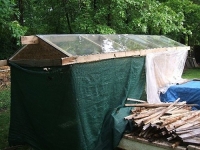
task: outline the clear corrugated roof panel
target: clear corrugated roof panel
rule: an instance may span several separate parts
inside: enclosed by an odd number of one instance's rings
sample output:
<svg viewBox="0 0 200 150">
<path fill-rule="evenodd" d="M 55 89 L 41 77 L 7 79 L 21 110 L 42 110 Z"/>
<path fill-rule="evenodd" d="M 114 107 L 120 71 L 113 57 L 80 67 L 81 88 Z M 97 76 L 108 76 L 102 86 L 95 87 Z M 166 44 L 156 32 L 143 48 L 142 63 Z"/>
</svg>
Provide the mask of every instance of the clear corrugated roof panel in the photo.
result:
<svg viewBox="0 0 200 150">
<path fill-rule="evenodd" d="M 175 41 L 163 36 L 151 35 L 141 35 L 121 34 L 111 35 L 89 34 L 62 34 L 60 35 L 38 35 L 38 37 L 42 39 L 58 49 L 64 52 L 69 56 L 84 55 L 103 53 L 117 52 L 122 51 L 129 51 L 149 49 L 167 47 L 172 47 L 185 46 Z"/>
<path fill-rule="evenodd" d="M 133 50 L 147 49 L 148 48 L 144 45 L 140 43 L 133 40 L 127 36 L 125 35 L 104 35 L 104 37 L 112 40 L 120 45 L 124 48 L 124 50 L 128 51 Z"/>
<path fill-rule="evenodd" d="M 171 47 L 186 46 L 182 44 L 168 38 L 164 36 L 152 35 L 126 35 L 130 38 L 145 45 L 147 45 L 147 47 L 152 48 L 167 47 Z"/>
</svg>

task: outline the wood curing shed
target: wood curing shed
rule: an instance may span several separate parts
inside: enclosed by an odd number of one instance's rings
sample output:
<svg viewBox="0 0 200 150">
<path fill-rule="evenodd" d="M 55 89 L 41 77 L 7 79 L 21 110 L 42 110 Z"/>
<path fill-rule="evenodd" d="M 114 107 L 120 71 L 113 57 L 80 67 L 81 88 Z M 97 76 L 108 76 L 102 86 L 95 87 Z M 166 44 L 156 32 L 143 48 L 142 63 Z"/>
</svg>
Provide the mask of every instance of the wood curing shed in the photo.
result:
<svg viewBox="0 0 200 150">
<path fill-rule="evenodd" d="M 114 35 L 68 34 L 63 35 L 46 35 L 28 36 L 22 37 L 22 44 L 26 44 L 8 60 L 11 67 L 11 116 L 9 136 L 9 141 L 10 145 L 28 144 L 36 149 L 61 150 L 71 149 L 76 150 L 96 150 L 109 149 L 111 150 L 117 146 L 126 127 L 127 121 L 122 118 L 130 113 L 130 108 L 124 106 L 127 98 L 131 98 L 140 99 L 145 88 L 145 83 L 147 87 L 147 101 L 154 102 L 150 99 L 158 99 L 157 90 L 162 85 L 167 83 L 157 79 L 160 74 L 154 72 L 159 69 L 166 74 L 171 72 L 170 78 L 175 77 L 174 74 L 179 77 L 183 69 L 183 65 L 177 65 L 179 72 L 174 69 L 175 63 L 184 64 L 189 47 L 181 44 L 166 37 L 153 35 L 131 35 L 127 34 L 121 35 Z M 159 62 L 155 69 L 150 65 L 157 62 Z M 155 62 L 152 54 L 159 54 Z M 152 90 L 153 96 L 148 94 L 148 88 Z M 153 89 L 152 84 L 149 78 L 153 79 L 155 83 Z M 174 62 L 171 67 L 166 64 Z M 168 68 L 166 72 L 163 67 Z M 168 61 L 171 57 L 173 61 Z M 146 60 L 148 55 L 150 59 Z"/>
</svg>

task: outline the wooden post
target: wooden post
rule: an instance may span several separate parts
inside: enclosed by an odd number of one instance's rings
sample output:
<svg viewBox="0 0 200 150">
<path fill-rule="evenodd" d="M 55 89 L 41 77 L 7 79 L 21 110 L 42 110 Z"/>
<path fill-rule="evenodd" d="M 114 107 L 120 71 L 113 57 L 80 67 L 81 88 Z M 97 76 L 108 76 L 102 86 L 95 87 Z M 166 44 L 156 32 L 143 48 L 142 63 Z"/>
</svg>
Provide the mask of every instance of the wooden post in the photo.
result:
<svg viewBox="0 0 200 150">
<path fill-rule="evenodd" d="M 7 66 L 8 65 L 7 60 L 0 60 L 0 67 L 3 66 Z"/>
<path fill-rule="evenodd" d="M 38 44 L 38 37 L 34 36 L 21 36 L 21 41 L 22 45 L 29 44 Z"/>
</svg>

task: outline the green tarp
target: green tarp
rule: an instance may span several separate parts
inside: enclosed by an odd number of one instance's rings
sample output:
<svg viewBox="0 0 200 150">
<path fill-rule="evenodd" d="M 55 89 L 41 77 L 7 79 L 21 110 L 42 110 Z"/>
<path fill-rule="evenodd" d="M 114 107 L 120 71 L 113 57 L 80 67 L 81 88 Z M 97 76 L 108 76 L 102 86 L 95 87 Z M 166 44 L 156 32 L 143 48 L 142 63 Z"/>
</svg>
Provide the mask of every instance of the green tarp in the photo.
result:
<svg viewBox="0 0 200 150">
<path fill-rule="evenodd" d="M 139 99 L 141 97 L 145 84 L 145 70 L 144 72 L 145 57 L 129 57 L 127 58 L 113 59 L 81 64 L 77 64 L 59 67 L 41 68 L 21 67 L 15 64 L 11 64 L 11 115 L 9 137 L 9 141 L 10 145 L 28 144 L 39 150 L 64 150 L 68 149 L 79 150 L 111 150 L 116 147 L 125 129 L 127 123 L 123 118 L 130 113 L 130 108 L 123 107 L 127 97 Z"/>
</svg>

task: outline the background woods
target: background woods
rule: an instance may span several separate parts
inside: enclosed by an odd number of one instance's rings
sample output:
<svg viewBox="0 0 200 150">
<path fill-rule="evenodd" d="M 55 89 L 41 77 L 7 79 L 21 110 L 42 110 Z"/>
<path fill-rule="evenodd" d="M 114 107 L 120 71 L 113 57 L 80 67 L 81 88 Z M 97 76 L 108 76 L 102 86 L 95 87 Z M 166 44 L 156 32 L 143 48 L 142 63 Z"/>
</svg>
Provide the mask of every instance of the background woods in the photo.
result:
<svg viewBox="0 0 200 150">
<path fill-rule="evenodd" d="M 109 34 L 114 33 L 118 34 L 122 33 L 131 34 L 156 34 L 165 35 L 184 44 L 192 46 L 200 44 L 200 35 L 198 34 L 200 31 L 200 2 L 197 0 L 141 0 L 109 0 L 111 1 L 103 0 L 39 0 L 41 1 L 33 0 L 0 0 L 0 41 L 1 45 L 0 54 L 0 59 L 8 59 L 20 46 L 19 39 L 21 35 L 50 34 L 57 34 L 96 33 Z"/>
</svg>

